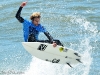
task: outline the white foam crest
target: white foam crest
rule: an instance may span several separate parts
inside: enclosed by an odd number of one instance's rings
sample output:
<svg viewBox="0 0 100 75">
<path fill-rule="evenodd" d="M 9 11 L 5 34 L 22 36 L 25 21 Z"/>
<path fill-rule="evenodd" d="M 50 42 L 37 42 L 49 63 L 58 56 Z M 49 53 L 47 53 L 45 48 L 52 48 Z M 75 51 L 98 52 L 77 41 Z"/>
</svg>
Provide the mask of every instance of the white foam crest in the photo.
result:
<svg viewBox="0 0 100 75">
<path fill-rule="evenodd" d="M 81 16 L 75 16 L 75 15 L 74 16 L 73 15 L 71 15 L 72 18 L 71 18 L 71 20 L 70 20 L 72 24 L 76 24 L 76 25 L 79 25 L 79 27 L 82 27 L 81 30 L 83 30 L 82 28 L 84 27 L 85 30 L 87 30 L 89 26 L 90 22 L 87 21 L 84 17 Z M 82 26 L 83 26 L 83 27 Z"/>
<path fill-rule="evenodd" d="M 80 18 L 80 16 L 74 16 L 74 18 L 72 22 L 76 23 L 77 24 L 81 26 L 79 27 L 84 27 L 85 31 L 91 31 L 93 33 L 97 33 L 98 32 L 97 27 L 95 22 L 89 23 L 91 22 L 87 21 L 87 19 L 83 17 Z"/>
</svg>

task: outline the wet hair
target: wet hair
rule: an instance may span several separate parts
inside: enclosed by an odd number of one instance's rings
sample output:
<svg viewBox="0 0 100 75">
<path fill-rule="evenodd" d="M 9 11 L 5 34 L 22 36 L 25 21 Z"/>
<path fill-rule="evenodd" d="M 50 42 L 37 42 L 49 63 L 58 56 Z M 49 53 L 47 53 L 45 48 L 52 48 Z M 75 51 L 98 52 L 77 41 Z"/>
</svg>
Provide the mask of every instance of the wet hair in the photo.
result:
<svg viewBox="0 0 100 75">
<path fill-rule="evenodd" d="M 40 18 L 41 16 L 40 17 L 40 12 L 34 12 L 30 17 L 31 20 L 34 20 L 34 18 Z"/>
</svg>

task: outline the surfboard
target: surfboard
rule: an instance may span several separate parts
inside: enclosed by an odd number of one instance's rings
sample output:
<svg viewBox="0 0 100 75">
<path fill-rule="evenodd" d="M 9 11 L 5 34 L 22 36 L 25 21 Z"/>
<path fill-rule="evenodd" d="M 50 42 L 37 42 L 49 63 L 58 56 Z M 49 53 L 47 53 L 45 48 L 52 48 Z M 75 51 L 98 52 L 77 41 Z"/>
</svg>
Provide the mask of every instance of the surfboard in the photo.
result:
<svg viewBox="0 0 100 75">
<path fill-rule="evenodd" d="M 71 49 L 61 46 L 57 45 L 56 47 L 53 47 L 53 44 L 46 43 L 36 42 L 22 42 L 23 47 L 27 50 L 25 51 L 27 51 L 32 55 L 36 57 L 45 61 L 51 62 L 51 63 L 66 64 L 70 66 L 71 67 L 72 67 L 71 64 L 73 64 L 76 65 L 74 64 L 82 63 L 81 60 L 81 55 L 77 52 Z"/>
</svg>

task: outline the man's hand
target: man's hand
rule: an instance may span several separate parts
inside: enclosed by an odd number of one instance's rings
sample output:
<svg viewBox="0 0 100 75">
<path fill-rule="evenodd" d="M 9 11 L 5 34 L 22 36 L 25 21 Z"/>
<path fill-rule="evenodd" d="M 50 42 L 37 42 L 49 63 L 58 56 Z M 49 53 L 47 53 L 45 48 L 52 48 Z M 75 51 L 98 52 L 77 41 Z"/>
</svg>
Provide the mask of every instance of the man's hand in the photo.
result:
<svg viewBox="0 0 100 75">
<path fill-rule="evenodd" d="M 53 47 L 56 47 L 57 45 L 55 41 L 53 41 Z"/>
<path fill-rule="evenodd" d="M 26 2 L 22 2 L 21 7 L 23 7 L 27 4 L 27 0 Z"/>
</svg>

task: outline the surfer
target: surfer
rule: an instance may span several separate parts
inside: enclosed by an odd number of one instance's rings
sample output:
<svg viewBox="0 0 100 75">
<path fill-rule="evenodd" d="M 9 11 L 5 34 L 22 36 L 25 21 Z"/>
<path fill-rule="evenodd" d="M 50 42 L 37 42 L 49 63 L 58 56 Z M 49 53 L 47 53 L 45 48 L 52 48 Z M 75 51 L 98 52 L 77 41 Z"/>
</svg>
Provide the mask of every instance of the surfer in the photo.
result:
<svg viewBox="0 0 100 75">
<path fill-rule="evenodd" d="M 23 24 L 23 28 L 24 38 L 25 42 L 42 42 L 49 43 L 53 43 L 53 46 L 56 47 L 58 45 L 62 45 L 60 41 L 58 40 L 54 40 L 53 38 L 45 28 L 39 23 L 40 21 L 41 16 L 40 12 L 34 12 L 30 17 L 31 21 L 29 21 L 20 16 L 21 14 L 22 8 L 28 3 L 26 2 L 22 2 L 22 3 L 19 8 L 16 14 L 16 18 L 17 18 L 19 22 Z M 39 32 L 43 32 L 47 37 L 49 40 L 38 40 L 38 38 Z"/>
</svg>

